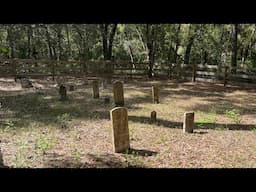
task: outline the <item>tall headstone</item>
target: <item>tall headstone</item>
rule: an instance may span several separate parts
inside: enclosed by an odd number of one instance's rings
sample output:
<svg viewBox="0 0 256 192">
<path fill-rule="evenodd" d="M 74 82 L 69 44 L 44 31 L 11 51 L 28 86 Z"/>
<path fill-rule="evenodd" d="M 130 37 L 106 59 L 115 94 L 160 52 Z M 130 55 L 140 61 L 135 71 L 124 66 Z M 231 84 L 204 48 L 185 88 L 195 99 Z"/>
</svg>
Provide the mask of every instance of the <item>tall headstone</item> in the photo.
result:
<svg viewBox="0 0 256 192">
<path fill-rule="evenodd" d="M 116 107 L 120 106 L 120 107 L 124 106 L 124 96 L 123 87 L 123 83 L 119 81 L 117 81 L 113 83 L 113 92 L 114 102 Z"/>
<path fill-rule="evenodd" d="M 99 81 L 97 80 L 93 80 L 92 84 L 93 90 L 93 98 L 99 98 Z"/>
<path fill-rule="evenodd" d="M 113 143 L 113 148 L 114 152 L 123 152 L 129 149 L 130 147 L 129 135 L 128 122 L 128 116 L 127 109 L 123 107 L 115 107 L 117 108 L 113 108 L 110 112 L 110 114 L 112 125 L 112 133 Z"/>
<path fill-rule="evenodd" d="M 60 96 L 60 100 L 62 101 L 67 100 L 67 91 L 65 86 L 64 85 L 60 85 L 59 92 Z"/>
<path fill-rule="evenodd" d="M 159 90 L 158 86 L 154 85 L 153 87 L 152 85 L 152 99 L 153 103 L 159 103 Z"/>
<path fill-rule="evenodd" d="M 183 130 L 184 133 L 193 133 L 194 125 L 194 112 L 185 112 L 184 115 Z"/>
<path fill-rule="evenodd" d="M 151 114 L 151 120 L 150 118 L 151 122 L 151 123 L 155 123 L 156 122 L 156 118 L 157 114 L 156 111 L 152 111 Z"/>
</svg>

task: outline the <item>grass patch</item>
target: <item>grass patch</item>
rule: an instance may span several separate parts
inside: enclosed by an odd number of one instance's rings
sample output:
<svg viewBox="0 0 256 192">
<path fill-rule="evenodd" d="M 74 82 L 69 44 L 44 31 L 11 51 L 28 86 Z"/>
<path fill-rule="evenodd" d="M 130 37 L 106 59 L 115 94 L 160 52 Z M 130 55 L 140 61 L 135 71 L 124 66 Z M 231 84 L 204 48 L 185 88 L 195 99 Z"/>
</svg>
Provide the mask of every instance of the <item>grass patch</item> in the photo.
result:
<svg viewBox="0 0 256 192">
<path fill-rule="evenodd" d="M 239 110 L 237 109 L 232 109 L 230 110 L 226 110 L 225 113 L 226 116 L 231 119 L 237 124 L 239 124 L 241 121 L 241 115 Z"/>
<path fill-rule="evenodd" d="M 216 112 L 204 113 L 200 112 L 197 112 L 195 113 L 201 115 L 199 116 L 204 116 L 200 118 L 195 120 L 195 124 L 199 127 L 202 128 L 206 126 L 208 124 L 214 124 L 216 119 Z"/>
</svg>

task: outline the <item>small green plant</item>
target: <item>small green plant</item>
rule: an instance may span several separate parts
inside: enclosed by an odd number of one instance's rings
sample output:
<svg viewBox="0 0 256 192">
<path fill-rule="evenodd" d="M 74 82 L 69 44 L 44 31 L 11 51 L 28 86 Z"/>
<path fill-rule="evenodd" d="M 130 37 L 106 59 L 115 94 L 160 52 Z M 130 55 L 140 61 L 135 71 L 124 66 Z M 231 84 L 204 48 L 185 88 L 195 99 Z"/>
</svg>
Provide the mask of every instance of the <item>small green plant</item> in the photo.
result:
<svg viewBox="0 0 256 192">
<path fill-rule="evenodd" d="M 207 124 L 214 123 L 216 118 L 216 112 L 212 112 L 208 114 L 206 114 L 206 116 L 195 121 L 196 124 L 200 127 L 204 127 L 206 123 Z"/>
<path fill-rule="evenodd" d="M 39 139 L 36 144 L 35 148 L 40 150 L 40 152 L 41 150 L 43 154 L 45 154 L 47 150 L 51 149 L 53 146 L 53 140 L 51 139 L 46 135 L 41 135 Z"/>
<path fill-rule="evenodd" d="M 81 153 L 75 148 L 71 151 L 72 157 L 73 157 L 75 161 L 80 161 L 81 157 Z"/>
<path fill-rule="evenodd" d="M 65 113 L 61 115 L 58 115 L 57 117 L 57 121 L 70 121 L 71 119 L 71 118 L 70 114 L 66 113 Z"/>
<path fill-rule="evenodd" d="M 226 110 L 225 113 L 227 117 L 231 119 L 237 124 L 239 124 L 241 122 L 241 118 L 240 111 L 236 109 L 231 109 L 233 110 Z"/>
<path fill-rule="evenodd" d="M 6 129 L 10 129 L 15 127 L 15 125 L 14 121 L 10 120 L 7 120 L 5 123 L 5 127 Z"/>
<path fill-rule="evenodd" d="M 61 115 L 58 115 L 56 119 L 57 123 L 62 127 L 60 128 L 67 128 L 67 122 L 70 121 L 71 121 L 71 117 L 70 114 L 66 113 L 65 113 Z"/>
<path fill-rule="evenodd" d="M 15 159 L 14 161 L 15 167 L 20 168 L 26 168 L 30 167 L 28 165 L 28 161 L 26 159 L 26 153 L 25 155 L 24 151 L 20 150 L 22 151 L 20 151 L 16 154 L 15 155 Z"/>
</svg>

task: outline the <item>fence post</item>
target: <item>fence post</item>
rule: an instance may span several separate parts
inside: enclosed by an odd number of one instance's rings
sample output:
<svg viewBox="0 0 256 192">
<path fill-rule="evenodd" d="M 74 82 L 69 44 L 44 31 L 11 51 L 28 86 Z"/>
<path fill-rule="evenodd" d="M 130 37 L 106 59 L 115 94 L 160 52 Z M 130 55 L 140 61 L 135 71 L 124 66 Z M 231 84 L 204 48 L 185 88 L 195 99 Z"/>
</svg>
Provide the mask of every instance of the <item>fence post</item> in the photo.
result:
<svg viewBox="0 0 256 192">
<path fill-rule="evenodd" d="M 224 80 L 224 87 L 226 87 L 228 80 L 228 66 L 225 66 Z"/>
</svg>

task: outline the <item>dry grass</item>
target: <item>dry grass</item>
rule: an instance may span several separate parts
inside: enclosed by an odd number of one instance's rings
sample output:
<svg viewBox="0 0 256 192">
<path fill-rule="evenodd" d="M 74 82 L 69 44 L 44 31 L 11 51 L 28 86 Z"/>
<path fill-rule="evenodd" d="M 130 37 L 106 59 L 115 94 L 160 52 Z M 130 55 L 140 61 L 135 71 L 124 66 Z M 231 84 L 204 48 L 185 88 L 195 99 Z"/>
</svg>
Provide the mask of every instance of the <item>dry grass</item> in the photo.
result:
<svg viewBox="0 0 256 192">
<path fill-rule="evenodd" d="M 256 167 L 256 114 L 256 96 L 255 89 L 231 86 L 225 89 L 220 85 L 201 83 L 174 83 L 170 81 L 129 81 L 124 84 L 125 105 L 128 109 L 130 138 L 132 148 L 130 152 L 121 154 L 113 153 L 111 134 L 111 124 L 109 118 L 109 111 L 113 108 L 112 89 L 110 84 L 104 89 L 100 88 L 100 99 L 92 99 L 90 83 L 85 85 L 82 79 L 70 79 L 67 83 L 75 82 L 75 91 L 68 92 L 69 100 L 64 102 L 59 101 L 58 91 L 54 82 L 43 80 L 33 80 L 38 89 L 22 89 L 17 83 L 7 79 L 0 79 L 0 100 L 2 104 L 0 111 L 0 144 L 5 165 L 12 167 L 31 167 L 35 168 L 54 167 L 78 167 L 82 168 L 93 167 L 105 168 L 110 167 L 138 167 L 169 168 L 178 167 L 182 168 L 235 167 Z M 186 111 L 195 111 L 196 130 L 194 134 L 182 134 L 183 113 Z M 152 84 L 160 84 L 160 104 L 152 104 L 151 92 Z M 154 109 L 157 113 L 157 124 L 150 124 L 150 113 Z M 235 117 L 226 112 L 234 109 L 239 112 Z M 103 97 L 110 97 L 110 104 L 104 104 Z"/>
</svg>

